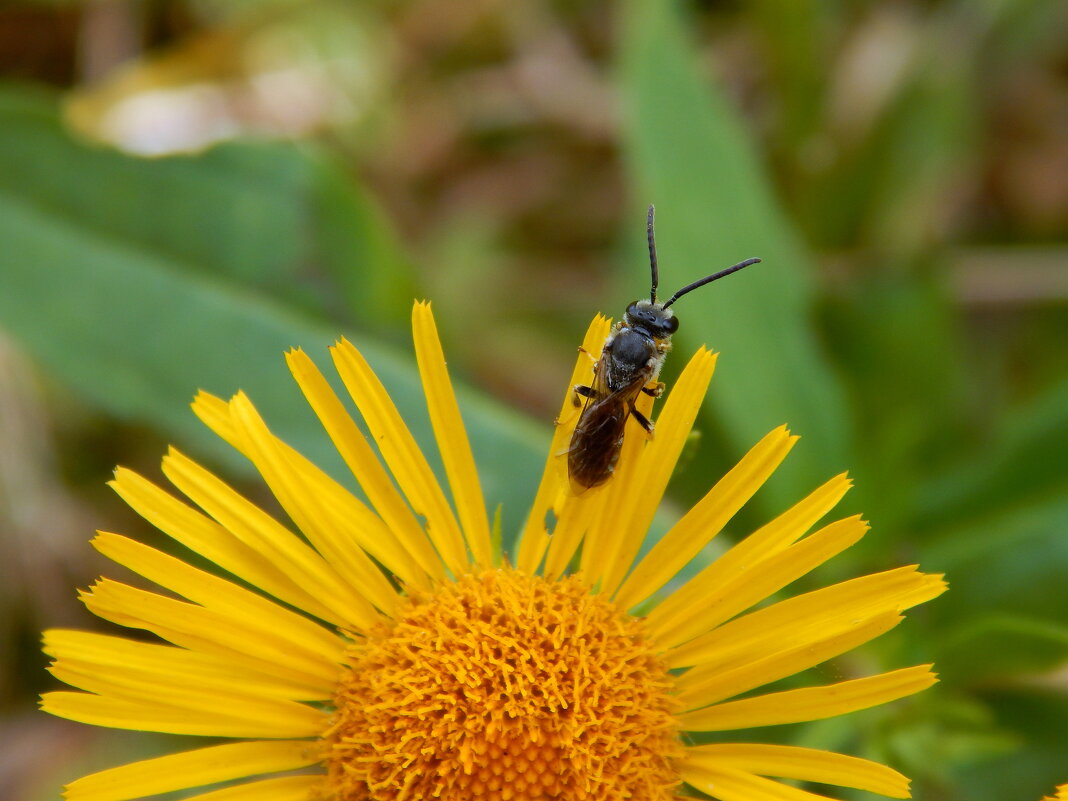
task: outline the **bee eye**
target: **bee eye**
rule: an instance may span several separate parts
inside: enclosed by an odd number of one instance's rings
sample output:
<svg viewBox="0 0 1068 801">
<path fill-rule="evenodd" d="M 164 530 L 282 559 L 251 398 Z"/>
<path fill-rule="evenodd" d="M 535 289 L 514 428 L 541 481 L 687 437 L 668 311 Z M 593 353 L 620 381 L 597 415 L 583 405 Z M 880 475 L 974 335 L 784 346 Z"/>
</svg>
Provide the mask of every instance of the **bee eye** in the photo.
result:
<svg viewBox="0 0 1068 801">
<path fill-rule="evenodd" d="M 673 333 L 677 331 L 679 326 L 679 319 L 676 317 L 672 317 L 665 320 L 664 323 L 665 327 L 669 333 Z"/>
</svg>

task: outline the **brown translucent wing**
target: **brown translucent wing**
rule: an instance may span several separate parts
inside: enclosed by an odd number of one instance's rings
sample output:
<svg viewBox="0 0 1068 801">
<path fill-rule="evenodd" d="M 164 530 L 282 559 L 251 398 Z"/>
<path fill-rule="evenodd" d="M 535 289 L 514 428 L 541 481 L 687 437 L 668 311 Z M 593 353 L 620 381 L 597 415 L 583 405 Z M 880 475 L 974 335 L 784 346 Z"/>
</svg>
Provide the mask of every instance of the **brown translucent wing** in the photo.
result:
<svg viewBox="0 0 1068 801">
<path fill-rule="evenodd" d="M 601 367 L 598 363 L 594 383 L 594 396 L 588 399 L 573 433 L 568 453 L 568 471 L 572 487 L 576 494 L 605 483 L 611 476 L 622 446 L 625 427 L 632 403 L 644 384 L 644 376 L 639 376 L 630 384 L 614 392 L 605 393 L 604 383 L 600 379 Z"/>
</svg>

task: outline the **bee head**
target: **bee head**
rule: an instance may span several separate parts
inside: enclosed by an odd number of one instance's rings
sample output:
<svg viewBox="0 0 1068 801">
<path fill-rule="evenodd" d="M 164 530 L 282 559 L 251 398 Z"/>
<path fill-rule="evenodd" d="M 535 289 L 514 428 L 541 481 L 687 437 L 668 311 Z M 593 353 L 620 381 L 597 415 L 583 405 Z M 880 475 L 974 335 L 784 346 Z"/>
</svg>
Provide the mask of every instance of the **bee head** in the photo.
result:
<svg viewBox="0 0 1068 801">
<path fill-rule="evenodd" d="M 669 337 L 678 330 L 679 320 L 674 315 L 673 311 L 647 299 L 633 302 L 627 306 L 624 317 L 625 323 L 629 326 L 643 330 L 655 339 L 663 339 Z"/>
<path fill-rule="evenodd" d="M 650 300 L 635 301 L 626 308 L 625 320 L 628 325 L 641 328 L 656 338 L 668 337 L 678 329 L 678 322 L 669 307 L 681 297 L 698 288 L 753 264 L 760 262 L 760 258 L 751 258 L 682 287 L 665 302 L 657 303 L 657 292 L 659 281 L 659 276 L 654 236 L 654 208 L 651 204 L 648 208 L 647 223 L 647 233 L 651 278 Z"/>
</svg>

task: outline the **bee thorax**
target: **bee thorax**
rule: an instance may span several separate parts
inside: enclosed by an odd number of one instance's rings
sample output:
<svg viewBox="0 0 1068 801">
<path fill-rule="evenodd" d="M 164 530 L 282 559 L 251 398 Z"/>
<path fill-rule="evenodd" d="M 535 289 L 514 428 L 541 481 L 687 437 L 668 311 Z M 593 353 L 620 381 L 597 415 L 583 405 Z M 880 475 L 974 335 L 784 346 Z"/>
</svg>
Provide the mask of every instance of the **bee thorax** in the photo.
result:
<svg viewBox="0 0 1068 801">
<path fill-rule="evenodd" d="M 646 375 L 646 382 L 654 376 L 649 375 L 654 369 L 658 372 L 659 363 L 664 359 L 654 340 L 643 333 L 631 328 L 622 328 L 606 347 L 606 376 L 609 389 L 616 390 L 632 383 L 640 375 Z"/>
</svg>

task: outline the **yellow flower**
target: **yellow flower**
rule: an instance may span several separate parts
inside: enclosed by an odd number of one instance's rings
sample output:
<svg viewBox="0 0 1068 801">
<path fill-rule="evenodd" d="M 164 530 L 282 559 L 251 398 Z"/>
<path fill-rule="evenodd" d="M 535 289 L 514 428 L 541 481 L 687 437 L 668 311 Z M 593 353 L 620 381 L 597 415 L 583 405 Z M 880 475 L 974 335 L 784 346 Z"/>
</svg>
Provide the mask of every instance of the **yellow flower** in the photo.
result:
<svg viewBox="0 0 1068 801">
<path fill-rule="evenodd" d="M 1056 796 L 1048 796 L 1043 798 L 1042 801 L 1068 801 L 1068 784 L 1063 784 L 1056 787 Z"/>
<path fill-rule="evenodd" d="M 733 547 L 669 595 L 664 589 L 766 481 L 797 440 L 782 427 L 768 434 L 639 561 L 636 557 L 711 379 L 716 357 L 702 348 L 694 355 L 664 404 L 653 440 L 632 423 L 613 479 L 599 489 L 574 496 L 560 466 L 577 414 L 568 389 L 546 468 L 515 554 L 500 555 L 428 304 L 414 308 L 414 347 L 449 491 L 441 487 L 382 385 L 357 349 L 344 340 L 331 349 L 335 365 L 371 436 L 366 438 L 309 358 L 298 349 L 287 356 L 292 373 L 365 495 L 364 503 L 270 432 L 245 394 L 226 401 L 201 393 L 192 405 L 202 421 L 254 463 L 295 529 L 269 515 L 178 450 L 168 452 L 162 470 L 186 501 L 126 469 L 118 469 L 112 487 L 145 519 L 230 577 L 218 575 L 120 535 L 101 531 L 93 542 L 97 550 L 169 592 L 158 594 L 104 578 L 81 596 L 92 613 L 120 625 L 149 630 L 168 645 L 61 629 L 45 633 L 55 677 L 86 692 L 48 692 L 42 699 L 48 713 L 96 725 L 235 740 L 105 770 L 70 783 L 68 801 L 113 801 L 232 782 L 194 797 L 206 801 L 569 799 L 670 799 L 687 783 L 724 801 L 823 798 L 774 781 L 779 777 L 862 789 L 898 798 L 908 797 L 907 778 L 871 761 L 808 748 L 736 742 L 692 745 L 688 732 L 717 732 L 821 719 L 883 704 L 924 689 L 936 681 L 927 664 L 821 686 L 752 692 L 838 655 L 896 626 L 903 610 L 941 594 L 945 583 L 910 566 L 869 575 L 755 608 L 784 587 L 859 540 L 868 526 L 853 516 L 813 529 L 851 486 L 844 474 L 832 479 Z M 598 316 L 585 336 L 584 349 L 598 353 L 610 323 Z M 570 384 L 589 382 L 591 361 L 580 355 Z M 639 408 L 648 415 L 653 400 L 642 396 Z"/>
</svg>

